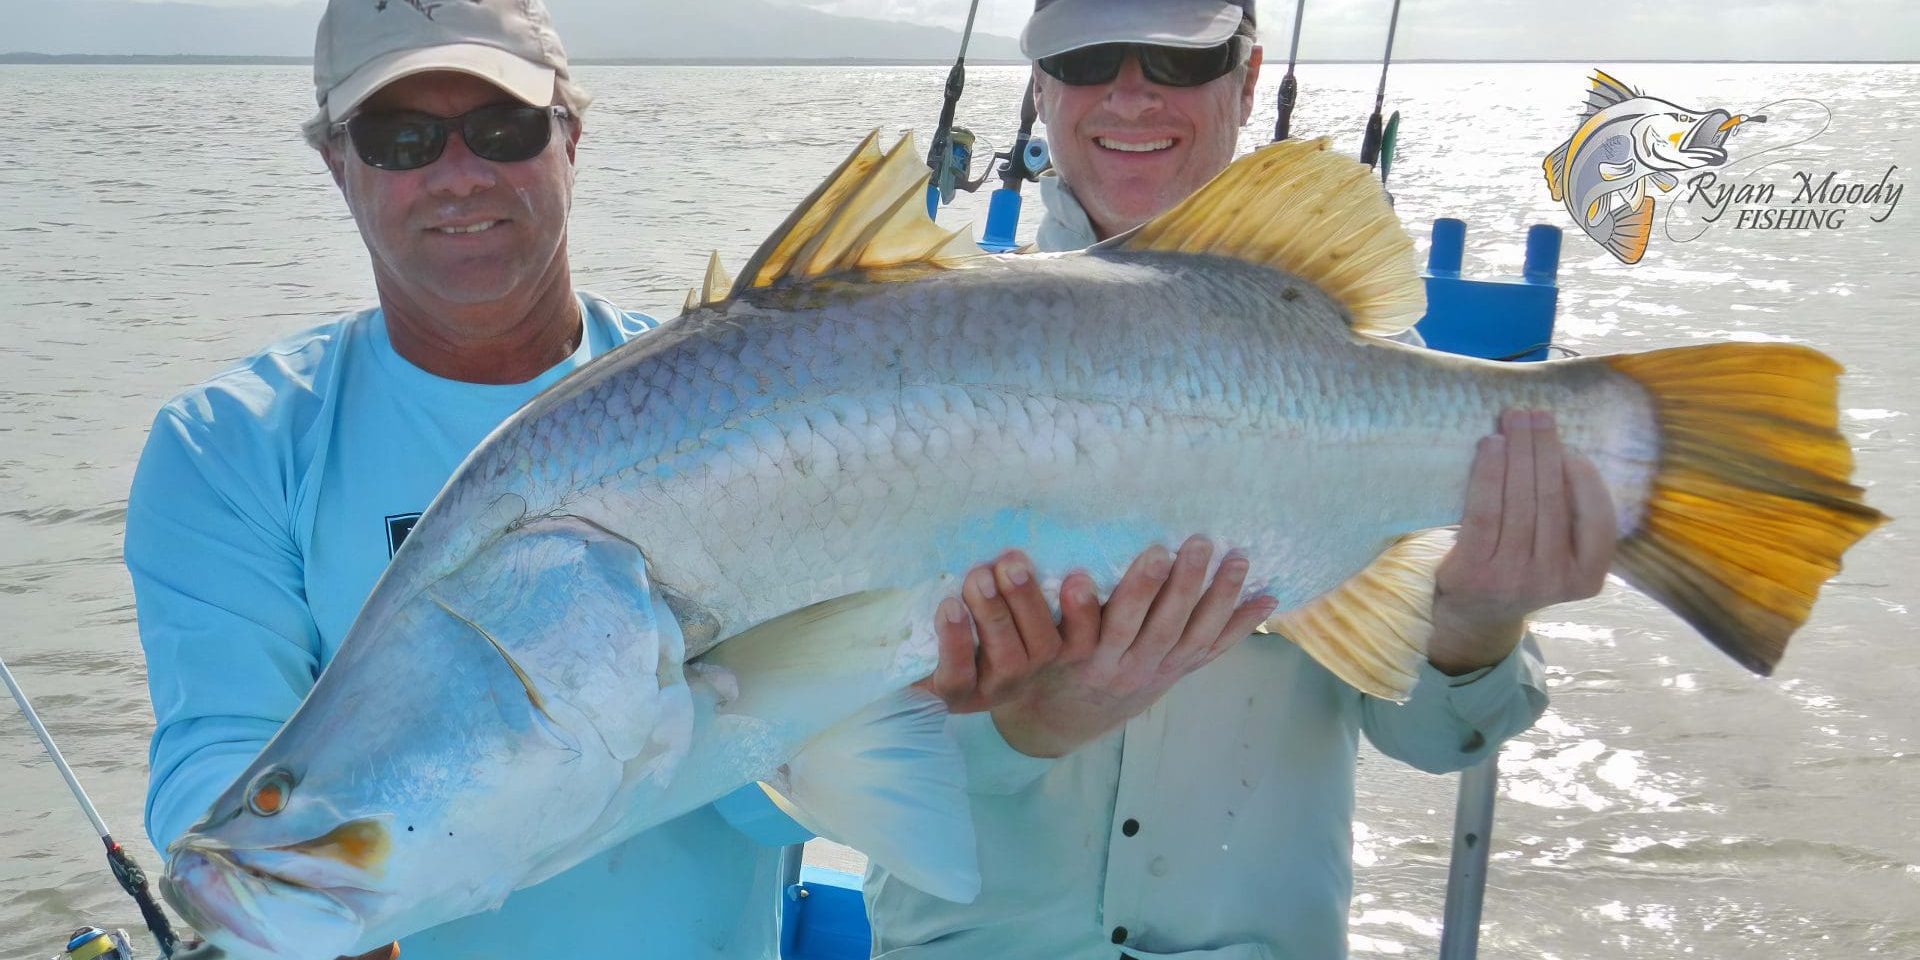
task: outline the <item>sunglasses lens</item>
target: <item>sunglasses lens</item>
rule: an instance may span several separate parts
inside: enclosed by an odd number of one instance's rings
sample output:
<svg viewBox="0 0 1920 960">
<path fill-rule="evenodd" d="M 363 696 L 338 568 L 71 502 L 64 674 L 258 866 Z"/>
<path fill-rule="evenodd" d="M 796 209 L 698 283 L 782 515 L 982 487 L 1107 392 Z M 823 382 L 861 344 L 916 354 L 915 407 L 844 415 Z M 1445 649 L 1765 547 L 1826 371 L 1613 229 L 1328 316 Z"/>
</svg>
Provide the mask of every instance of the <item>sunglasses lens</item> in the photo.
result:
<svg viewBox="0 0 1920 960">
<path fill-rule="evenodd" d="M 1149 45 L 1109 44 L 1083 48 L 1039 60 L 1038 64 L 1044 72 L 1068 85 L 1081 86 L 1109 83 L 1117 77 L 1122 64 L 1129 54 L 1138 54 L 1144 76 L 1151 82 L 1165 86 L 1186 87 L 1204 85 L 1230 72 L 1237 63 L 1238 45 L 1231 40 L 1218 46 L 1198 49 Z"/>
<path fill-rule="evenodd" d="M 1230 72 L 1236 64 L 1236 44 L 1230 41 L 1219 46 L 1198 49 L 1155 46 L 1143 46 L 1139 48 L 1143 71 L 1149 80 L 1166 86 L 1187 87 L 1203 85 Z"/>
<path fill-rule="evenodd" d="M 551 132 L 550 112 L 542 108 L 527 106 L 498 106 L 477 109 L 465 115 L 462 132 L 467 148 L 477 156 L 493 162 L 521 162 L 539 155 L 549 143 Z"/>
<path fill-rule="evenodd" d="M 550 142 L 552 112 L 546 108 L 521 105 L 498 105 L 478 108 L 458 118 L 445 119 L 428 114 L 403 111 L 358 114 L 347 122 L 347 129 L 358 155 L 368 166 L 391 171 L 413 170 L 431 164 L 443 154 L 450 125 L 458 124 L 467 149 L 480 158 L 494 162 L 521 162 L 539 155 Z"/>
<path fill-rule="evenodd" d="M 1128 52 L 1128 44 L 1105 44 L 1073 50 L 1039 60 L 1038 64 L 1043 71 L 1068 85 L 1077 86 L 1095 85 L 1111 82 L 1118 74 L 1120 66 Z"/>
<path fill-rule="evenodd" d="M 365 163 L 376 168 L 395 171 L 415 169 L 431 163 L 441 155 L 445 145 L 446 128 L 437 118 L 422 114 L 403 112 L 359 114 L 348 122 L 348 132 L 358 154 Z"/>
</svg>

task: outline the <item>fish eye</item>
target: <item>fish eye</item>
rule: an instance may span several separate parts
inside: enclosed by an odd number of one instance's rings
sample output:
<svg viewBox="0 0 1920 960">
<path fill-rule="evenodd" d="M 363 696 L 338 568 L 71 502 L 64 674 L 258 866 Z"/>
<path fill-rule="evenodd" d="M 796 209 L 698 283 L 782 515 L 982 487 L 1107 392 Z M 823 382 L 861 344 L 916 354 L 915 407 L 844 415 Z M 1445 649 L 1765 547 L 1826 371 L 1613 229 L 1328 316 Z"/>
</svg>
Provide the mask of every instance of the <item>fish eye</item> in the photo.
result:
<svg viewBox="0 0 1920 960">
<path fill-rule="evenodd" d="M 270 817 L 284 810 L 290 797 L 295 783 L 293 775 L 284 768 L 276 768 L 265 772 L 255 779 L 248 789 L 247 798 L 248 809 L 257 816 Z"/>
</svg>

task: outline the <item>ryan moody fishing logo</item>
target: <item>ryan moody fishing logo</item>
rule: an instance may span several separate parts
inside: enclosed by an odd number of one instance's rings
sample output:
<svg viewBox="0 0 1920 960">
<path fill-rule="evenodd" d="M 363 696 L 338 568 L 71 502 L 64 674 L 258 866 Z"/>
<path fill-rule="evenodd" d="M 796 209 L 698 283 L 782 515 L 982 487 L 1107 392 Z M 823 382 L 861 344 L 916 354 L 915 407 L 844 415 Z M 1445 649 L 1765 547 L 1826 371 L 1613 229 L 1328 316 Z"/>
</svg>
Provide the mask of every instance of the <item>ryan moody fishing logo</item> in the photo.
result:
<svg viewBox="0 0 1920 960">
<path fill-rule="evenodd" d="M 1904 187 L 1892 179 L 1899 167 L 1890 164 L 1875 182 L 1843 179 L 1838 171 L 1794 170 L 1785 184 L 1722 181 L 1710 172 L 1689 182 L 1685 202 L 1705 209 L 1696 218 L 1706 224 L 1729 222 L 1734 229 L 1839 230 L 1846 224 L 1850 213 L 1859 212 L 1872 222 L 1885 222 L 1897 206 Z"/>
<path fill-rule="evenodd" d="M 1595 70 L 1579 127 L 1542 163 L 1549 190 L 1587 235 L 1622 262 L 1631 265 L 1644 257 L 1660 208 L 1669 240 L 1692 241 L 1717 226 L 1741 230 L 1837 230 L 1860 218 L 1883 222 L 1898 204 L 1901 192 L 1894 164 L 1870 179 L 1837 170 L 1795 166 L 1789 159 L 1757 160 L 1809 141 L 1825 130 L 1832 116 L 1824 105 L 1806 99 L 1780 100 L 1748 115 L 1723 109 L 1693 110 L 1633 89 L 1604 72 Z M 1734 157 L 1728 142 L 1737 134 L 1743 136 L 1740 155 Z"/>
</svg>

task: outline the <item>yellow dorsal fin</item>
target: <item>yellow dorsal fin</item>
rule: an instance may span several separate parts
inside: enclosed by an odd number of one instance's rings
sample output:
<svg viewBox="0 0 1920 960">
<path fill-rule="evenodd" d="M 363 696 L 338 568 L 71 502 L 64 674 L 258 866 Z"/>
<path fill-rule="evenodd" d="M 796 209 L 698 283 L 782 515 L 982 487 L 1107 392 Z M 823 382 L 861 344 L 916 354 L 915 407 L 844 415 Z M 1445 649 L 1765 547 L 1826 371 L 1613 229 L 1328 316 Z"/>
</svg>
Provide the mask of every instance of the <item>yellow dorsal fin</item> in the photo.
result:
<svg viewBox="0 0 1920 960">
<path fill-rule="evenodd" d="M 1424 287 L 1415 263 L 1412 239 L 1401 226 L 1370 168 L 1330 150 L 1325 138 L 1310 141 L 1290 140 L 1268 146 L 1235 162 L 1213 180 L 1177 206 L 1135 230 L 1100 246 L 1111 249 L 1211 254 L 1267 265 L 1312 283 L 1347 309 L 1356 332 L 1380 336 L 1400 333 L 1418 321 L 1425 312 Z"/>
<path fill-rule="evenodd" d="M 785 280 L 806 280 L 837 272 L 921 264 L 947 268 L 984 255 L 970 240 L 968 229 L 948 232 L 935 225 L 924 210 L 927 169 L 917 157 L 911 134 L 902 138 L 892 151 L 881 155 L 876 130 L 815 190 L 754 254 L 731 289 L 731 295 Z"/>
<path fill-rule="evenodd" d="M 1454 542 L 1454 530 L 1447 528 L 1411 534 L 1393 543 L 1366 568 L 1341 585 L 1302 606 L 1270 618 L 1263 628 L 1289 639 L 1342 680 L 1365 693 L 1388 700 L 1404 701 L 1410 694 L 1431 633 L 1431 611 L 1436 571 Z"/>
</svg>

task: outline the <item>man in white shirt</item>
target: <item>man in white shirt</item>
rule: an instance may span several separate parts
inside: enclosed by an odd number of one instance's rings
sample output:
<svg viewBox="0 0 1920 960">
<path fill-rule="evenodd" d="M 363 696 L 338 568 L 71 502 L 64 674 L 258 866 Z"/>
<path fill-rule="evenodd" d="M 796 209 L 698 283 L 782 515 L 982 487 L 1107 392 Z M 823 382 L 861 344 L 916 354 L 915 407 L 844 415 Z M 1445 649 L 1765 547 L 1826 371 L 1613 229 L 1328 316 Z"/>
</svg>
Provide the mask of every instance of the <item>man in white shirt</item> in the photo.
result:
<svg viewBox="0 0 1920 960">
<path fill-rule="evenodd" d="M 1458 545 L 1439 571 L 1430 654 L 1408 703 L 1395 705 L 1356 693 L 1279 636 L 1150 647 L 1119 631 L 1068 631 L 1057 656 L 1009 704 L 951 721 L 967 758 L 985 887 L 978 901 L 964 906 L 928 897 L 875 867 L 865 883 L 876 956 L 891 958 L 1044 958 L 1048 960 L 1334 958 L 1346 955 L 1355 759 L 1360 733 L 1388 755 L 1435 774 L 1470 767 L 1536 720 L 1547 706 L 1542 664 L 1524 619 L 1540 607 L 1597 593 L 1610 557 L 1575 559 L 1574 524 L 1611 525 L 1611 517 L 1573 512 L 1567 504 L 1600 488 L 1590 464 L 1564 454 L 1548 417 L 1512 410 L 1479 449 Z M 1227 166 L 1252 108 L 1262 51 L 1254 42 L 1252 0 L 1040 0 L 1023 37 L 1056 173 L 1041 180 L 1047 215 L 1038 237 L 1041 250 L 1074 249 L 1124 232 L 1167 210 Z M 1165 593 L 1197 592 L 1208 546 L 1195 540 L 1172 558 Z"/>
</svg>

